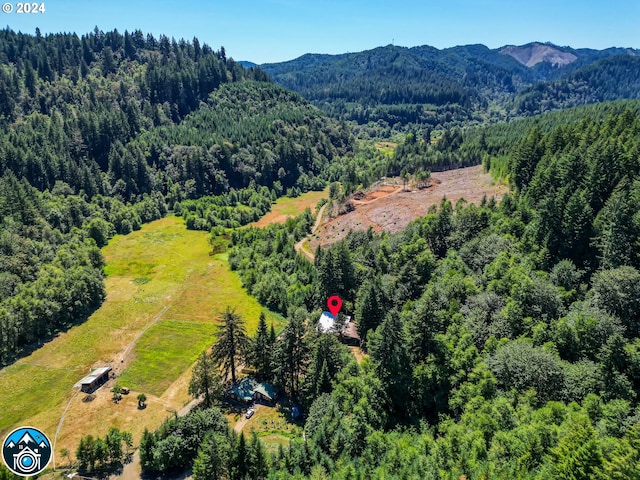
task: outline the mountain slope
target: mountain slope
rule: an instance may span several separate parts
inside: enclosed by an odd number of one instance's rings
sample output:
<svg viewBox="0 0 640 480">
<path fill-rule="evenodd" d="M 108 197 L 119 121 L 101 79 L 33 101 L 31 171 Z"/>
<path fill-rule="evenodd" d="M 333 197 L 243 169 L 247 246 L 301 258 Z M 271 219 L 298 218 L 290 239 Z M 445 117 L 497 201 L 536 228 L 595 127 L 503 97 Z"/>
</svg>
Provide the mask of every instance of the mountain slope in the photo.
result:
<svg viewBox="0 0 640 480">
<path fill-rule="evenodd" d="M 567 82 L 573 81 L 572 75 L 583 68 L 592 67 L 594 78 L 599 76 L 598 70 L 602 69 L 611 73 L 601 73 L 609 80 L 615 67 L 621 75 L 626 67 L 630 68 L 629 77 L 637 71 L 635 64 L 628 60 L 639 54 L 637 50 L 616 48 L 603 50 L 575 49 L 539 43 L 532 43 L 521 47 L 509 46 L 499 49 L 490 49 L 483 45 L 460 46 L 441 50 L 428 46 L 408 48 L 390 45 L 362 52 L 337 55 L 308 54 L 292 61 L 275 64 L 265 64 L 260 67 L 271 76 L 275 82 L 298 92 L 334 116 L 364 124 L 381 120 L 389 126 L 399 127 L 409 124 L 419 124 L 434 127 L 438 125 L 454 125 L 490 117 L 505 118 L 507 114 L 527 113 L 529 109 L 522 109 L 514 99 L 523 92 L 535 85 L 556 81 L 559 89 Z M 575 95 L 560 104 L 567 107 L 600 99 L 636 98 L 637 94 L 632 83 L 629 88 L 619 89 L 613 77 L 610 84 L 599 84 L 600 94 Z M 540 104 L 534 111 L 541 111 L 551 108 L 546 104 Z"/>
<path fill-rule="evenodd" d="M 520 114 L 533 114 L 552 109 L 565 108 L 577 105 L 595 103 L 612 100 L 640 98 L 640 57 L 629 55 L 621 55 L 602 59 L 581 68 L 562 79 L 548 82 L 541 82 L 524 90 L 517 95 L 513 103 L 513 109 Z"/>
<path fill-rule="evenodd" d="M 548 63 L 555 67 L 567 65 L 574 62 L 577 58 L 575 54 L 561 50 L 550 45 L 546 45 L 538 43 L 534 43 L 523 46 L 506 46 L 499 52 L 511 56 L 527 67 L 532 67 L 542 62 Z"/>
</svg>

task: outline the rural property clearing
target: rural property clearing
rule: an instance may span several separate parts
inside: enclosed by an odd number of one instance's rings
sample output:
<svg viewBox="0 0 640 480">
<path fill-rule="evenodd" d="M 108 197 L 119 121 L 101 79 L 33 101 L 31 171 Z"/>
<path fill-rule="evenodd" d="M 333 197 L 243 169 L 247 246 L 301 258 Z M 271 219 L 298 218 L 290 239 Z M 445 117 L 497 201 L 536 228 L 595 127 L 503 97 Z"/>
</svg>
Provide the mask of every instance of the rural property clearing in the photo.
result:
<svg viewBox="0 0 640 480">
<path fill-rule="evenodd" d="M 237 275 L 229 269 L 226 254 L 211 255 L 207 232 L 187 231 L 181 218 L 169 217 L 142 226 L 141 230 L 125 236 L 115 236 L 104 249 L 107 298 L 100 308 L 85 322 L 59 335 L 29 355 L 0 371 L 0 438 L 13 428 L 22 425 L 31 425 L 44 430 L 52 439 L 60 425 L 55 447 L 57 456 L 63 447 L 74 453 L 82 435 L 104 436 L 111 426 L 132 432 L 136 444 L 145 428 L 154 429 L 168 416 L 181 409 L 190 399 L 187 392 L 193 361 L 215 338 L 219 315 L 228 304 L 246 319 L 248 333 L 253 334 L 261 311 L 265 311 L 268 320 L 280 328 L 285 320 L 263 308 L 243 288 Z M 301 213 L 308 207 L 313 208 L 327 192 L 310 192 L 295 199 L 281 199 L 274 207 L 269 222 L 277 222 Z M 109 364 L 119 376 L 95 392 L 90 402 L 72 386 L 92 369 Z M 112 403 L 110 389 L 115 383 L 132 389 L 118 405 Z M 147 408 L 139 411 L 136 398 L 139 392 L 148 396 Z M 64 422 L 59 421 L 65 411 Z"/>
<path fill-rule="evenodd" d="M 226 416 L 236 433 L 244 433 L 246 437 L 250 436 L 251 432 L 255 432 L 263 443 L 268 452 L 275 454 L 280 446 L 287 447 L 292 438 L 301 438 L 303 429 L 300 426 L 292 422 L 283 409 L 278 406 L 274 407 L 260 404 L 253 406 L 255 413 L 250 419 L 246 419 L 244 414 L 245 410 L 240 413 L 230 414 Z"/>
<path fill-rule="evenodd" d="M 62 447 L 74 452 L 82 435 L 104 435 L 112 425 L 132 432 L 137 443 L 144 428 L 154 428 L 172 412 L 180 409 L 189 399 L 187 392 L 191 364 L 200 353 L 215 340 L 218 317 L 228 304 L 245 318 L 249 333 L 254 332 L 262 307 L 242 287 L 238 276 L 229 270 L 225 254 L 211 256 L 207 232 L 187 231 L 181 218 L 168 217 L 143 226 L 141 230 L 125 236 L 117 236 L 105 247 L 107 300 L 87 321 L 61 334 L 27 357 L 0 371 L 0 412 L 0 434 L 5 435 L 11 428 L 21 425 L 32 425 L 42 429 L 53 439 L 63 411 L 69 405 L 56 442 L 56 455 Z M 91 402 L 83 402 L 85 394 L 75 395 L 74 384 L 92 368 L 111 365 L 121 377 L 100 388 Z M 112 404 L 109 389 L 115 382 L 132 390 L 119 404 Z M 138 411 L 136 397 L 141 392 L 148 396 L 148 408 Z M 279 316 L 267 312 L 268 321 L 283 322 Z"/>
<path fill-rule="evenodd" d="M 259 227 L 265 227 L 271 224 L 278 223 L 283 223 L 288 219 L 300 215 L 306 208 L 310 208 L 313 214 L 316 204 L 323 198 L 328 198 L 329 194 L 329 189 L 328 187 L 321 191 L 311 191 L 299 196 L 295 198 L 285 197 L 280 197 L 272 207 L 271 211 L 266 214 L 259 220 L 248 225 L 250 226 Z"/>
<path fill-rule="evenodd" d="M 490 174 L 483 172 L 482 165 L 432 173 L 430 186 L 421 190 L 411 189 L 405 192 L 401 185 L 382 185 L 360 196 L 353 203 L 355 209 L 348 213 L 329 220 L 310 236 L 306 245 L 309 251 L 315 251 L 318 245 L 325 247 L 342 239 L 351 231 L 367 230 L 370 226 L 377 232 L 384 231 L 395 233 L 405 228 L 412 220 L 426 215 L 431 205 L 438 205 L 444 196 L 454 203 L 463 198 L 470 203 L 479 204 L 485 194 L 487 198 L 494 196 L 498 201 L 509 189 L 504 185 L 494 183 Z"/>
</svg>

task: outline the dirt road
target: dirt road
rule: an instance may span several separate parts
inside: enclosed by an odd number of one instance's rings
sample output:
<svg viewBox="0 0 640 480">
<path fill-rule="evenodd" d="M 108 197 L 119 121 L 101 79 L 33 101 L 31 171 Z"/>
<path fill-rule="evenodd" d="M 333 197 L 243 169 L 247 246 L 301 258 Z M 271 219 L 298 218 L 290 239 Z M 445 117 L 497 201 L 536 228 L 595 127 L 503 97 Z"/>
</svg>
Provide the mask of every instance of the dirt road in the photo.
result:
<svg viewBox="0 0 640 480">
<path fill-rule="evenodd" d="M 304 244 L 310 236 L 306 236 L 294 245 L 296 252 L 301 253 L 313 264 L 315 258 L 314 254 L 310 252 L 304 248 Z M 326 202 L 319 210 L 313 227 L 311 233 L 312 234 L 316 232 L 320 226 L 323 216 L 325 210 L 328 204 Z"/>
<path fill-rule="evenodd" d="M 254 414 L 251 418 L 247 419 L 243 412 L 243 414 L 240 419 L 234 426 L 233 428 L 236 433 L 241 433 L 246 424 L 250 422 L 255 416 L 255 412 Z M 262 406 L 258 404 L 256 404 L 256 405 L 252 407 L 255 411 L 257 413 L 258 411 Z"/>
</svg>

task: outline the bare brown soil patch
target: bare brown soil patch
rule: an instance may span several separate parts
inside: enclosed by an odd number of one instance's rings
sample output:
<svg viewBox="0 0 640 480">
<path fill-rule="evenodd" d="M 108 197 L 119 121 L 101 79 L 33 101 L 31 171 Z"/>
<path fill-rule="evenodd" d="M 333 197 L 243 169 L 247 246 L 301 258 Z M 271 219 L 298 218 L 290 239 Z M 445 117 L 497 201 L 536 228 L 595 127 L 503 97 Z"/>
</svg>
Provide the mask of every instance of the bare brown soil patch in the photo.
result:
<svg viewBox="0 0 640 480">
<path fill-rule="evenodd" d="M 362 362 L 368 355 L 364 353 L 360 347 L 353 346 L 349 346 L 348 348 L 354 356 L 358 364 L 362 363 Z"/>
<path fill-rule="evenodd" d="M 401 192 L 402 188 L 395 185 L 382 185 L 372 191 L 366 192 L 359 192 L 354 195 L 353 202 L 354 205 L 364 205 L 385 197 Z"/>
<path fill-rule="evenodd" d="M 322 225 L 309 238 L 309 249 L 314 252 L 318 245 L 325 247 L 342 239 L 351 231 L 367 230 L 371 226 L 376 232 L 384 231 L 395 233 L 401 231 L 413 220 L 426 215 L 431 205 L 438 205 L 444 196 L 454 203 L 463 198 L 470 203 L 479 204 L 485 195 L 488 199 L 493 195 L 498 201 L 509 189 L 504 185 L 494 183 L 490 175 L 483 172 L 482 165 L 441 172 L 434 172 L 429 186 L 421 190 L 413 189 L 406 191 L 396 184 L 379 186 L 374 190 L 361 195 L 359 200 L 353 200 L 355 210 L 330 220 Z"/>
</svg>

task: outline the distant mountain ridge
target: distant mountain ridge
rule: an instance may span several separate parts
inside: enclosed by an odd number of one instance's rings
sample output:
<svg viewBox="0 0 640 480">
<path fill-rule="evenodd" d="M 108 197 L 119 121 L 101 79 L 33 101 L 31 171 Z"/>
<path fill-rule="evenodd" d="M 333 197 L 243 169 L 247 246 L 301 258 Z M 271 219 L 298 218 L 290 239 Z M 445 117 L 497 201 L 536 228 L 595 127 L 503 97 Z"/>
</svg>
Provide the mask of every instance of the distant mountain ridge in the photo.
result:
<svg viewBox="0 0 640 480">
<path fill-rule="evenodd" d="M 276 83 L 298 92 L 334 117 L 364 124 L 378 123 L 382 128 L 401 129 L 409 125 L 425 125 L 431 128 L 440 125 L 453 125 L 489 119 L 504 119 L 514 115 L 526 115 L 556 108 L 563 108 L 596 101 L 640 97 L 640 64 L 633 59 L 639 59 L 640 50 L 614 47 L 602 50 L 556 46 L 550 43 L 533 42 L 522 46 L 508 45 L 494 50 L 479 44 L 439 49 L 426 45 L 411 48 L 389 45 L 360 52 L 334 55 L 324 54 L 306 54 L 288 62 L 265 64 L 260 66 Z M 571 80 L 580 78 L 580 90 Z M 542 96 L 531 92 L 544 89 Z"/>
</svg>

